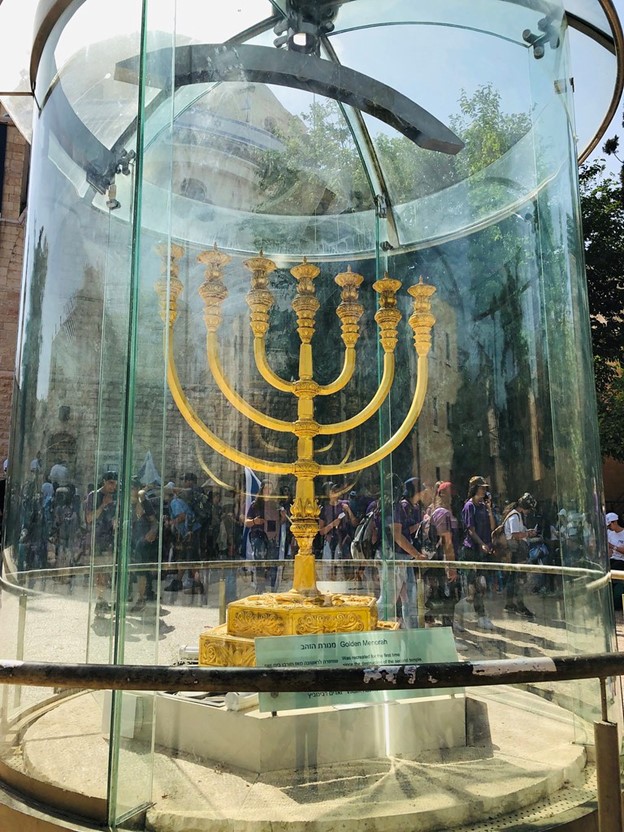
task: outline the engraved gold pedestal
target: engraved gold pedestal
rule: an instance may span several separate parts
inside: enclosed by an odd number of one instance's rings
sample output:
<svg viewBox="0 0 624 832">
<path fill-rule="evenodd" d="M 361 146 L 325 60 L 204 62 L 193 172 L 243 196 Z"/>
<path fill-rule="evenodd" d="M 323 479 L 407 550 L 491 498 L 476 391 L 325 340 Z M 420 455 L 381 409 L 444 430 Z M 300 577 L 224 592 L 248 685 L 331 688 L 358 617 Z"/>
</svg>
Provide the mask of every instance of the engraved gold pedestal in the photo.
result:
<svg viewBox="0 0 624 832">
<path fill-rule="evenodd" d="M 294 593 L 268 593 L 248 597 L 228 604 L 227 623 L 218 627 L 206 630 L 200 635 L 199 664 L 206 666 L 255 666 L 255 638 L 261 636 L 275 636 L 365 632 L 377 629 L 398 629 L 398 623 L 378 621 L 376 601 L 372 597 L 341 594 L 334 594 L 310 598 Z"/>
<path fill-rule="evenodd" d="M 312 346 L 316 313 L 320 307 L 313 283 L 320 273 L 319 267 L 305 260 L 289 270 L 297 284 L 292 307 L 297 317 L 297 331 L 300 339 L 299 378 L 289 382 L 274 373 L 267 360 L 265 337 L 269 327 L 269 313 L 274 303 L 268 277 L 278 266 L 261 252 L 243 263 L 251 274 L 251 288 L 247 296 L 254 342 L 254 358 L 260 376 L 276 390 L 289 394 L 298 405 L 294 421 L 281 420 L 252 406 L 235 389 L 226 376 L 219 357 L 217 333 L 222 321 L 222 306 L 228 294 L 222 273 L 231 258 L 216 247 L 199 255 L 198 260 L 206 267 L 205 278 L 198 291 L 203 300 L 208 368 L 221 393 L 235 409 L 256 424 L 273 431 L 297 436 L 297 459 L 291 462 L 259 459 L 227 444 L 201 420 L 183 391 L 175 364 L 173 329 L 178 314 L 177 301 L 183 289 L 178 262 L 185 251 L 179 245 L 159 246 L 163 277 L 156 285 L 165 329 L 165 347 L 168 386 L 182 416 L 197 435 L 219 453 L 236 464 L 266 473 L 295 476 L 296 488 L 291 513 L 291 529 L 297 545 L 292 589 L 289 593 L 254 596 L 228 605 L 227 625 L 200 635 L 200 664 L 247 666 L 255 663 L 254 638 L 260 636 L 369 631 L 384 625 L 378 623 L 375 598 L 337 594 L 324 596 L 317 588 L 313 541 L 319 529 L 319 509 L 313 484 L 316 477 L 345 476 L 379 463 L 401 445 L 416 422 L 423 406 L 428 380 L 428 355 L 431 345 L 431 330 L 435 322 L 430 303 L 435 288 L 420 281 L 407 289 L 413 300 L 413 312 L 407 321 L 413 331 L 417 363 L 417 379 L 411 404 L 402 424 L 386 442 L 363 458 L 323 466 L 315 460 L 315 437 L 349 433 L 375 415 L 389 395 L 394 380 L 397 327 L 402 317 L 395 298 L 402 282 L 385 275 L 371 285 L 378 298 L 375 319 L 384 356 L 382 377 L 373 398 L 359 413 L 338 423 L 322 424 L 315 420 L 315 398 L 339 393 L 353 379 L 363 306 L 359 301 L 359 289 L 365 278 L 348 268 L 333 279 L 341 290 L 341 302 L 335 310 L 341 324 L 344 353 L 343 367 L 332 383 L 321 385 L 314 377 Z"/>
</svg>

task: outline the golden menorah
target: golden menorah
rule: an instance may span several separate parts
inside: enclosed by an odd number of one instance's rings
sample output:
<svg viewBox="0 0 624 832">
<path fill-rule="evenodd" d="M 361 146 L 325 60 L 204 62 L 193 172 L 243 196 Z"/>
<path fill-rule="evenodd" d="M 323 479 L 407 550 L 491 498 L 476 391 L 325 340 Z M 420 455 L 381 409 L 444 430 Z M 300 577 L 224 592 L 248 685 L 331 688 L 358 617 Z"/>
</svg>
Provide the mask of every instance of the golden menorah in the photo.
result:
<svg viewBox="0 0 624 832">
<path fill-rule="evenodd" d="M 199 292 L 204 304 L 207 360 L 213 378 L 224 397 L 235 409 L 260 427 L 297 436 L 297 460 L 288 463 L 256 458 L 228 444 L 203 423 L 183 392 L 176 367 L 172 335 L 178 312 L 178 300 L 184 288 L 179 276 L 179 261 L 184 254 L 183 247 L 174 244 L 157 246 L 162 263 L 162 276 L 156 285 L 163 320 L 168 330 L 165 340 L 168 385 L 179 412 L 197 436 L 229 461 L 269 474 L 294 475 L 297 485 L 291 512 L 292 533 L 297 544 L 291 592 L 254 596 L 229 604 L 226 630 L 201 641 L 200 662 L 206 664 L 253 664 L 253 644 L 247 643 L 256 636 L 370 630 L 378 626 L 375 600 L 364 596 L 322 595 L 317 588 L 313 541 L 319 529 L 319 506 L 315 497 L 314 478 L 350 475 L 376 464 L 393 452 L 404 441 L 420 415 L 428 385 L 428 358 L 434 321 L 430 300 L 436 288 L 421 281 L 407 289 L 413 300 L 413 310 L 408 322 L 413 331 L 417 362 L 417 379 L 410 407 L 401 425 L 386 442 L 362 458 L 335 464 L 320 464 L 315 458 L 314 440 L 316 436 L 345 434 L 361 425 L 377 413 L 391 391 L 395 373 L 395 350 L 398 338 L 397 327 L 402 317 L 396 297 L 402 283 L 386 274 L 371 287 L 378 295 L 378 308 L 375 315 L 383 357 L 382 379 L 369 403 L 353 417 L 331 424 L 321 424 L 315 420 L 315 398 L 340 393 L 352 379 L 356 365 L 356 348 L 364 309 L 358 298 L 363 276 L 349 269 L 333 278 L 341 289 L 341 301 L 336 310 L 345 351 L 342 370 L 334 381 L 323 386 L 315 380 L 312 345 L 319 302 L 313 285 L 321 269 L 306 260 L 289 270 L 297 284 L 292 307 L 297 317 L 297 330 L 300 340 L 298 378 L 288 382 L 274 373 L 268 362 L 265 337 L 269 329 L 269 314 L 274 302 L 268 277 L 278 266 L 262 253 L 243 262 L 251 274 L 251 288 L 247 295 L 255 361 L 259 374 L 272 388 L 297 398 L 297 418 L 293 421 L 280 420 L 251 406 L 233 387 L 225 375 L 219 356 L 218 330 L 222 322 L 222 306 L 228 294 L 222 271 L 232 258 L 216 247 L 201 253 L 196 259 L 207 267 Z"/>
</svg>

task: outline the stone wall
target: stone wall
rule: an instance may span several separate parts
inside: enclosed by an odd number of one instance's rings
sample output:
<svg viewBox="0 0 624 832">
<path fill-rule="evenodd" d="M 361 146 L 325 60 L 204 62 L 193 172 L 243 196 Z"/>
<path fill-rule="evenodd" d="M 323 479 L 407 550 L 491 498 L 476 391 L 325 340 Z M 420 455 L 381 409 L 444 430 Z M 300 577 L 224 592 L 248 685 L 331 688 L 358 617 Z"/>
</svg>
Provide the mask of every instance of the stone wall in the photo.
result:
<svg viewBox="0 0 624 832">
<path fill-rule="evenodd" d="M 19 306 L 24 246 L 25 213 L 25 196 L 28 172 L 29 146 L 13 124 L 4 120 L 0 123 L 7 125 L 6 155 L 4 162 L 4 183 L 0 199 L 0 460 L 4 460 L 8 454 L 11 407 L 19 313 Z M 0 118 L 6 113 L 0 105 Z"/>
</svg>

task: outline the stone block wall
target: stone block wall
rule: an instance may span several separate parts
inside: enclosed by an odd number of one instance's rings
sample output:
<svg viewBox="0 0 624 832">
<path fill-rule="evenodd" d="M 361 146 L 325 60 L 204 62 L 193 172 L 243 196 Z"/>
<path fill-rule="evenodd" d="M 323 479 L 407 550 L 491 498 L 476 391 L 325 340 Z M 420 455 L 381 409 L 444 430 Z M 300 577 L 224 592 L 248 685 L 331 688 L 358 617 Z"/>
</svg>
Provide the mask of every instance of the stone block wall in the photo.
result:
<svg viewBox="0 0 624 832">
<path fill-rule="evenodd" d="M 0 124 L 6 125 L 6 147 L 2 193 L 0 193 L 0 460 L 4 460 L 8 454 L 12 394 L 14 374 L 24 247 L 26 185 L 28 176 L 29 148 L 28 144 L 11 122 L 3 119 L 5 112 L 0 105 Z"/>
</svg>

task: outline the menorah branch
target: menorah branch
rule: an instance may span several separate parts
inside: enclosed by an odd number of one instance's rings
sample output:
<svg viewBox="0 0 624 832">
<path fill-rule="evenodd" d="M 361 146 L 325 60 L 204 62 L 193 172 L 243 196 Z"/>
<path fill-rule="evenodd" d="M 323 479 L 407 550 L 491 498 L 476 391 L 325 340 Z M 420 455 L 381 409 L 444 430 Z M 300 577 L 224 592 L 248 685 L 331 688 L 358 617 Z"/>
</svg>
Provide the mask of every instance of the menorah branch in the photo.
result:
<svg viewBox="0 0 624 832">
<path fill-rule="evenodd" d="M 295 382 L 288 382 L 282 379 L 272 371 L 268 363 L 266 355 L 266 346 L 264 337 L 254 337 L 254 356 L 256 365 L 259 372 L 263 379 L 275 389 L 285 392 L 293 394 L 295 389 Z"/>
<path fill-rule="evenodd" d="M 356 363 L 356 352 L 354 348 L 346 348 L 345 353 L 343 367 L 341 373 L 333 382 L 326 385 L 319 385 L 318 390 L 318 395 L 323 396 L 331 395 L 341 391 L 352 379 Z"/>
<path fill-rule="evenodd" d="M 210 479 L 213 483 L 229 492 L 235 492 L 235 487 L 221 480 L 209 467 L 204 458 L 199 445 L 199 437 L 195 435 L 195 447 L 197 460 L 199 465 L 202 470 Z"/>
<path fill-rule="evenodd" d="M 402 424 L 395 434 L 383 445 L 370 455 L 345 464 L 341 463 L 334 465 L 321 465 L 319 471 L 320 476 L 344 475 L 365 469 L 381 461 L 396 449 L 405 439 L 418 419 L 423 406 L 428 384 L 428 356 L 419 355 L 417 367 L 418 377 L 413 399 L 409 410 Z"/>
<path fill-rule="evenodd" d="M 231 446 L 211 431 L 205 424 L 191 406 L 182 390 L 175 363 L 173 347 L 173 329 L 169 326 L 169 336 L 166 340 L 165 347 L 165 353 L 167 364 L 167 382 L 174 401 L 184 419 L 197 436 L 216 451 L 226 458 L 240 465 L 246 466 L 261 472 L 276 474 L 294 474 L 294 464 L 271 462 L 253 457 Z"/>
<path fill-rule="evenodd" d="M 293 433 L 293 424 L 270 416 L 259 411 L 242 398 L 237 392 L 233 390 L 224 376 L 218 354 L 218 344 L 216 333 L 210 331 L 207 335 L 207 357 L 210 370 L 217 385 L 227 400 L 242 414 L 254 422 L 264 427 L 283 433 Z"/>
<path fill-rule="evenodd" d="M 334 435 L 351 430 L 361 425 L 375 414 L 379 409 L 387 397 L 391 389 L 394 378 L 395 362 L 394 354 L 387 352 L 384 355 L 384 362 L 382 380 L 374 396 L 366 407 L 356 415 L 348 419 L 337 423 L 321 425 L 318 432 L 319 435 Z"/>
</svg>

